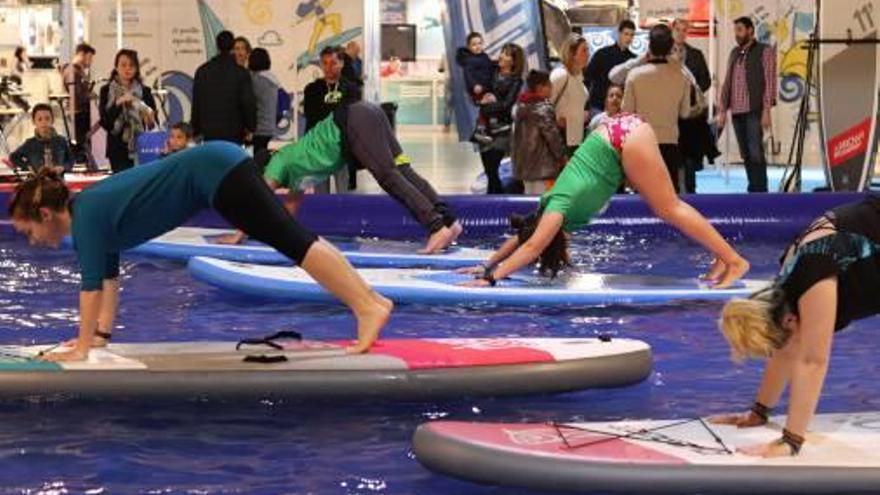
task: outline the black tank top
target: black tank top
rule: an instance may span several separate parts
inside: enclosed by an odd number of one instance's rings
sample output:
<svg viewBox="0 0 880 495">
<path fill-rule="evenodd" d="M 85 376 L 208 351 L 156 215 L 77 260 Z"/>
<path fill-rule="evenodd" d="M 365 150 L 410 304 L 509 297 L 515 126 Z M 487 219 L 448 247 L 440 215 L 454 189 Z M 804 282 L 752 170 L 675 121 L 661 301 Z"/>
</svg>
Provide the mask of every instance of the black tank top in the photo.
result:
<svg viewBox="0 0 880 495">
<path fill-rule="evenodd" d="M 837 294 L 838 304 L 834 331 L 840 331 L 852 321 L 880 313 L 880 197 L 870 196 L 863 201 L 835 208 L 825 215 L 834 226 L 836 233 L 802 244 L 799 240 L 812 230 L 803 233 L 794 244 L 795 250 L 790 259 L 783 267 L 778 281 L 785 292 L 788 305 L 797 314 L 799 300 L 805 292 L 821 280 L 834 276 L 838 278 Z"/>
</svg>

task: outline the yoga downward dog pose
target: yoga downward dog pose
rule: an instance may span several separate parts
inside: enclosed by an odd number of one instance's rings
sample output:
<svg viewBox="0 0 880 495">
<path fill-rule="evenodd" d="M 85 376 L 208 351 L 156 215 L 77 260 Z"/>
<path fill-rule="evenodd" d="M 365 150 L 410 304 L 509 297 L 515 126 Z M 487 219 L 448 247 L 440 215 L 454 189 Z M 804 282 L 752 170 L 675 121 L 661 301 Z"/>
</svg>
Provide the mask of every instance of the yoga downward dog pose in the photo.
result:
<svg viewBox="0 0 880 495">
<path fill-rule="evenodd" d="M 264 177 L 272 189 L 286 188 L 290 191 L 284 205 L 294 214 L 304 197 L 304 189 L 329 177 L 346 164 L 346 159 L 354 159 L 368 170 L 384 190 L 407 209 L 430 233 L 427 244 L 421 252 L 428 253 L 440 252 L 454 242 L 463 230 L 447 205 L 441 201 L 434 188 L 411 168 L 409 158 L 405 155 L 383 110 L 376 105 L 364 101 L 340 106 L 333 114 L 319 123 L 299 140 L 284 147 L 275 154 L 266 169 Z M 244 241 L 245 234 L 240 232 L 217 239 L 219 243 L 234 244 Z"/>
<path fill-rule="evenodd" d="M 713 422 L 748 427 L 764 425 L 773 406 L 777 404 L 786 387 L 790 383 L 790 395 L 786 425 L 781 438 L 775 441 L 742 449 L 746 454 L 769 457 L 799 454 L 809 424 L 818 404 L 829 362 L 833 336 L 852 321 L 880 313 L 880 197 L 870 196 L 862 202 L 838 207 L 819 218 L 784 251 L 779 275 L 772 286 L 743 300 L 731 300 L 722 310 L 720 325 L 737 361 L 750 357 L 768 359 L 756 400 L 750 411 L 743 414 L 723 415 L 712 418 Z"/>
<path fill-rule="evenodd" d="M 45 354 L 44 359 L 56 361 L 86 360 L 90 347 L 105 346 L 110 339 L 117 310 L 119 286 L 119 253 L 178 227 L 199 210 L 213 206 L 228 222 L 289 257 L 352 310 L 358 322 L 358 341 L 349 351 L 364 352 L 372 345 L 390 316 L 392 303 L 372 290 L 334 247 L 300 226 L 281 205 L 260 177 L 253 162 L 241 148 L 226 142 L 212 142 L 109 177 L 73 198 L 57 172 L 47 168 L 18 186 L 9 205 L 9 212 L 15 229 L 28 237 L 31 244 L 58 247 L 65 235 L 72 235 L 82 275 L 79 334 L 69 351 Z"/>
<path fill-rule="evenodd" d="M 659 217 L 699 243 L 715 255 L 715 260 L 707 276 L 719 288 L 727 287 L 748 272 L 749 264 L 721 236 L 702 215 L 676 195 L 659 150 L 653 130 L 637 116 L 630 114 L 619 114 L 606 120 L 579 147 L 561 173 L 552 189 L 544 194 L 537 214 L 514 222 L 519 234 L 508 240 L 481 266 L 461 270 L 465 272 L 477 274 L 482 277 L 466 284 L 473 286 L 492 285 L 540 258 L 540 272 L 554 275 L 569 263 L 566 234 L 586 224 L 603 209 L 625 179 L 635 188 Z"/>
</svg>

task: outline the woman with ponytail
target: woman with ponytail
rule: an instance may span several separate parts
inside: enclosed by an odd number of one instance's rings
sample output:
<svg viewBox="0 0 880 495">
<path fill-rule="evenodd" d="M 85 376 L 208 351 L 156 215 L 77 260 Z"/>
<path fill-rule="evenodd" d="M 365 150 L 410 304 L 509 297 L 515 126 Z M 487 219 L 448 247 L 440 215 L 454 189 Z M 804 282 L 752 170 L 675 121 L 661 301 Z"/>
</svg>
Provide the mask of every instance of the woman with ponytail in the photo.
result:
<svg viewBox="0 0 880 495">
<path fill-rule="evenodd" d="M 721 236 L 702 215 L 676 195 L 662 157 L 652 128 L 635 115 L 621 113 L 604 121 L 577 149 L 551 189 L 542 196 L 538 212 L 530 217 L 516 222 L 518 235 L 510 239 L 481 266 L 462 270 L 481 277 L 467 284 L 473 286 L 490 286 L 540 258 L 542 271 L 553 275 L 568 263 L 566 235 L 589 223 L 592 217 L 603 211 L 611 197 L 626 180 L 639 192 L 657 216 L 706 248 L 716 257 L 707 277 L 718 288 L 728 287 L 748 271 L 750 265 Z"/>
<path fill-rule="evenodd" d="M 9 213 L 16 231 L 27 236 L 31 244 L 58 248 L 65 235 L 71 235 L 81 271 L 79 335 L 70 350 L 45 354 L 44 359 L 54 361 L 86 360 L 91 347 L 106 345 L 112 335 L 118 304 L 119 253 L 176 228 L 201 209 L 213 207 L 232 225 L 286 255 L 351 308 L 358 322 L 358 340 L 350 352 L 364 352 L 373 344 L 390 315 L 392 303 L 372 290 L 334 247 L 300 226 L 286 211 L 260 176 L 252 160 L 242 149 L 231 143 L 217 141 L 177 153 L 145 167 L 139 167 L 110 177 L 82 192 L 74 199 L 56 170 L 46 167 L 17 187 L 9 205 Z"/>
<path fill-rule="evenodd" d="M 782 436 L 778 440 L 742 449 L 746 454 L 768 457 L 797 455 L 804 443 L 807 428 L 818 404 L 830 357 L 833 336 L 853 321 L 880 313 L 880 197 L 870 196 L 861 202 L 836 208 L 817 220 L 784 251 L 779 275 L 772 286 L 743 300 L 732 300 L 723 307 L 719 325 L 732 350 L 733 358 L 739 362 L 747 358 L 769 358 L 754 404 L 746 413 L 717 416 L 712 419 L 715 423 L 754 427 L 765 425 L 773 407 L 778 403 L 786 387 L 790 384 L 788 414 Z"/>
</svg>

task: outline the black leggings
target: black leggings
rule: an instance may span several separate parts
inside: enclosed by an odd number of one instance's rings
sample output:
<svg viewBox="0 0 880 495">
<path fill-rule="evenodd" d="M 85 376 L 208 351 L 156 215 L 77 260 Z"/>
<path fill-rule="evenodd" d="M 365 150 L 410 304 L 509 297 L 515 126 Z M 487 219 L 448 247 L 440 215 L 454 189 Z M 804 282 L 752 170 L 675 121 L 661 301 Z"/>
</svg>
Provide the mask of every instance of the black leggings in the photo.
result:
<svg viewBox="0 0 880 495">
<path fill-rule="evenodd" d="M 237 166 L 223 179 L 214 196 L 214 207 L 222 217 L 235 227 L 251 237 L 272 247 L 300 265 L 313 243 L 317 242 L 317 236 L 300 225 L 282 205 L 271 190 L 260 176 L 252 160 L 248 159 Z"/>
<path fill-rule="evenodd" d="M 254 135 L 252 139 L 254 153 L 253 154 L 255 163 L 259 171 L 263 172 L 270 159 L 270 154 L 268 150 L 268 146 L 273 136 L 268 136 Z"/>
<path fill-rule="evenodd" d="M 487 194 L 502 194 L 505 192 L 501 181 L 499 172 L 500 164 L 504 157 L 505 151 L 493 148 L 479 153 L 487 180 Z"/>
</svg>

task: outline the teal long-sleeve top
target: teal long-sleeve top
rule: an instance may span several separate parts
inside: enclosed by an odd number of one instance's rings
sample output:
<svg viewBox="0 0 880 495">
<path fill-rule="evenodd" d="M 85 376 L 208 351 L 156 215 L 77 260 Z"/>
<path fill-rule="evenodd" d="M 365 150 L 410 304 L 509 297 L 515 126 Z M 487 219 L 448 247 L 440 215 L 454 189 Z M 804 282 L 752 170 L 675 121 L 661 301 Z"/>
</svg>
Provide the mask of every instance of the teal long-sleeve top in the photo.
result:
<svg viewBox="0 0 880 495">
<path fill-rule="evenodd" d="M 119 269 L 119 253 L 176 228 L 200 210 L 213 206 L 215 193 L 226 176 L 232 169 L 248 161 L 249 157 L 243 149 L 231 143 L 217 141 L 177 153 L 152 163 L 136 167 L 103 180 L 79 194 L 73 202 L 71 232 L 80 267 L 83 291 L 102 290 L 103 280 L 117 278 Z"/>
</svg>

